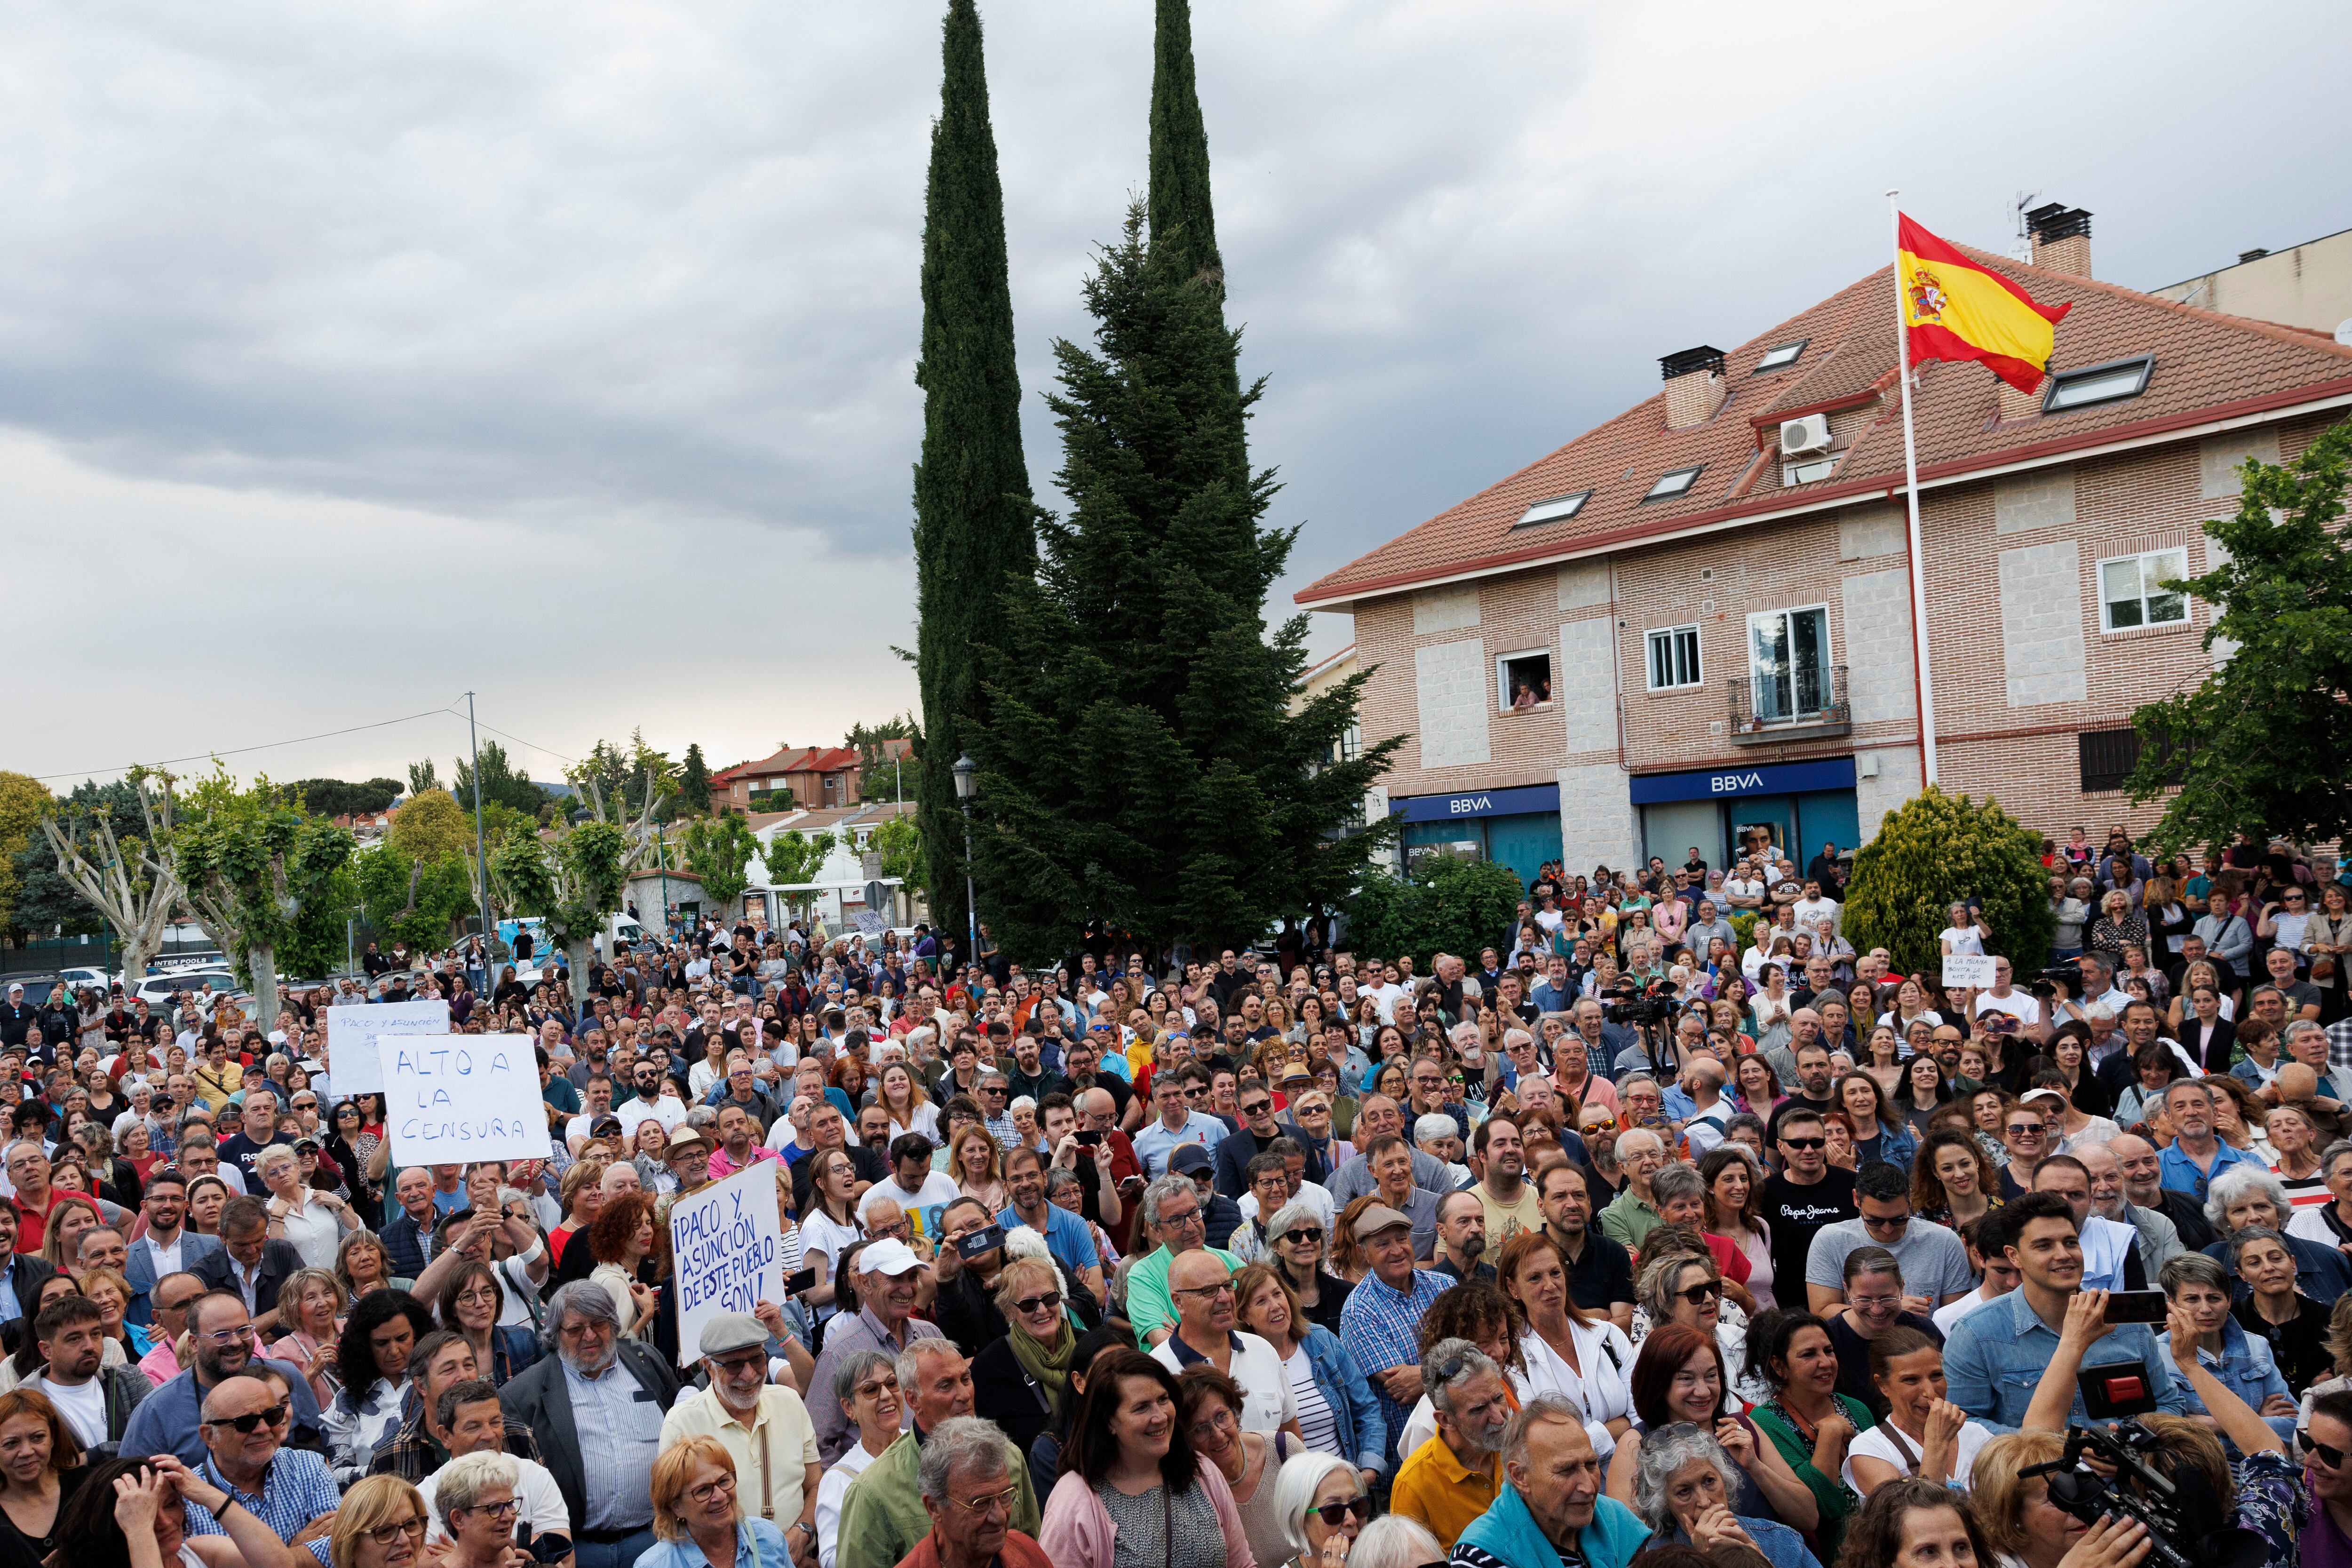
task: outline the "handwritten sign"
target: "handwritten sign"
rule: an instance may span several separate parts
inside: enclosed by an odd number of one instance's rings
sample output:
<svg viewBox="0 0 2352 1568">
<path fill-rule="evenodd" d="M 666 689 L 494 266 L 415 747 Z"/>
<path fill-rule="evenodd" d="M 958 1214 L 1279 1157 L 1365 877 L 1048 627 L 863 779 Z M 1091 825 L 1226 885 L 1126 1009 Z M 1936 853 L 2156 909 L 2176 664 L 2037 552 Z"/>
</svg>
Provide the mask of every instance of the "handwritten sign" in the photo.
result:
<svg viewBox="0 0 2352 1568">
<path fill-rule="evenodd" d="M 376 1005 L 331 1006 L 327 1010 L 329 1064 L 332 1087 L 338 1099 L 356 1093 L 383 1093 L 384 1084 L 377 1041 L 399 1035 L 445 1036 L 450 1033 L 450 1014 L 446 1001 L 433 1000 Z"/>
<path fill-rule="evenodd" d="M 698 1361 L 702 1330 L 710 1320 L 728 1313 L 748 1313 L 762 1300 L 781 1304 L 785 1298 L 776 1163 L 763 1160 L 699 1191 L 675 1198 L 669 1217 L 676 1277 L 680 1365 Z"/>
<path fill-rule="evenodd" d="M 380 1049 L 387 1096 L 387 1123 L 394 1163 L 403 1165 L 545 1158 L 551 1152 L 545 1106 L 537 1072 L 534 1039 L 527 1035 L 385 1036 Z"/>
<path fill-rule="evenodd" d="M 1943 957 L 1942 983 L 1947 987 L 1968 987 L 1990 988 L 1995 983 L 1995 958 L 1990 955 L 1953 954 Z"/>
</svg>

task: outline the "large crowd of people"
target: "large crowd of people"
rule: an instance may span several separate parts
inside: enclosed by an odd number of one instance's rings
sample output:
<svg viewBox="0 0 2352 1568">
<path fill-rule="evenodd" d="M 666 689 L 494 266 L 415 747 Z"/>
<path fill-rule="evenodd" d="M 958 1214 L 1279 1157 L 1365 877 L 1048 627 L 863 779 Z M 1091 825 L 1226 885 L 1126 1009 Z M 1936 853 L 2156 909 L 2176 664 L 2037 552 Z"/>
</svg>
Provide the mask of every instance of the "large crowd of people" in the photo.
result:
<svg viewBox="0 0 2352 1568">
<path fill-rule="evenodd" d="M 1759 837 L 1728 867 L 1545 868 L 1491 946 L 1428 959 L 1355 952 L 1325 923 L 1288 926 L 1264 947 L 1151 962 L 1101 927 L 1055 963 L 958 960 L 946 942 L 703 921 L 599 957 L 583 977 L 476 941 L 438 954 L 369 952 L 361 974 L 286 993 L 267 1033 L 243 998 L 199 988 L 167 1013 L 122 994 L 8 993 L 0 1028 L 0 1568 L 1627 1568 L 1990 1563 L 2134 1568 L 2151 1550 L 2139 1525 L 2074 1519 L 2032 1467 L 2060 1458 L 2069 1427 L 2135 1417 L 2148 1463 L 2256 1540 L 2267 1563 L 2352 1563 L 2352 926 L 2333 860 L 2243 842 L 2196 868 L 2079 833 L 2048 848 L 2057 952 L 2024 953 L 1969 900 L 1950 908 L 1942 951 L 1994 959 L 1990 987 L 1950 987 L 1847 940 L 1837 847 L 1796 862 Z M 545 1160 L 397 1167 L 378 1095 L 336 1092 L 328 1007 L 442 998 L 457 1031 L 533 1036 L 551 1133 Z M 761 1166 L 772 1170 L 789 1288 L 682 1340 L 667 1224 L 677 1195 Z"/>
</svg>

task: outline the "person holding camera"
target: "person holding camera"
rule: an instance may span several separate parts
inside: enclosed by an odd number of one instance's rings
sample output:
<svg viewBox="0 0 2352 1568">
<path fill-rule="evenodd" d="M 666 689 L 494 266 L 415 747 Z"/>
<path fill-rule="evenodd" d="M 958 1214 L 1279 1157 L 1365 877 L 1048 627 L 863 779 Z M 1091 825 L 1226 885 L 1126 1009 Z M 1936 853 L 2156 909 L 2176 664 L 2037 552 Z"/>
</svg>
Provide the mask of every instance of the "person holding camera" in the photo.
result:
<svg viewBox="0 0 2352 1568">
<path fill-rule="evenodd" d="M 2015 1199 L 1979 1223 L 1985 1257 L 2002 1256 L 2019 1271 L 2020 1288 L 1958 1321 L 1944 1352 L 1949 1399 L 1998 1432 L 2018 1429 L 2039 1411 L 2046 1420 L 2087 1415 L 2074 1379 L 2086 1353 L 2099 1347 L 2098 1365 L 2136 1364 L 2136 1374 L 2158 1409 L 2186 1415 L 2188 1404 L 2147 1323 L 2111 1323 L 2105 1318 L 2107 1292 L 2080 1290 L 2084 1261 L 2074 1210 L 2066 1199 L 2054 1193 L 2032 1192 Z"/>
</svg>

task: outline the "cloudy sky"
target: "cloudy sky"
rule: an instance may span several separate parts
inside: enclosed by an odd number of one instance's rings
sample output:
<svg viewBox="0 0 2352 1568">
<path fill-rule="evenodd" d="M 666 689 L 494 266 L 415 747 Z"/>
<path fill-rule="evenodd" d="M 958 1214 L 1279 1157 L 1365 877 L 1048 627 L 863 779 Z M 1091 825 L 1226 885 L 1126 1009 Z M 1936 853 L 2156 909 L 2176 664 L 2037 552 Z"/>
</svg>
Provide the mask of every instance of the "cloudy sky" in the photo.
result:
<svg viewBox="0 0 2352 1568">
<path fill-rule="evenodd" d="M 15 701 L 0 765 L 47 777 L 233 748 L 239 773 L 363 777 L 463 745 L 462 720 L 437 716 L 256 752 L 241 749 L 447 709 L 467 688 L 537 774 L 633 726 L 675 754 L 698 740 L 716 766 L 912 706 L 909 529 L 920 195 L 938 81 L 937 0 L 802 7 L 733 3 L 36 4 L 0 18 L 0 492 Z M 2352 226 L 2352 166 L 2339 111 L 2352 11 L 2325 5 L 1767 7 L 1196 0 L 1195 30 L 1223 247 L 1249 374 L 1271 375 L 1254 453 L 1285 477 L 1276 520 L 1304 525 L 1288 592 L 1648 394 L 1663 353 L 1742 341 L 1884 260 L 1886 187 L 1947 237 L 2004 247 L 2020 191 L 2092 209 L 2098 275 L 2147 288 Z M 1042 404 L 1054 337 L 1085 332 L 1077 287 L 1145 174 L 1151 10 L 1146 0 L 1001 0 L 982 5 L 1008 216 L 1032 476 L 1048 483 L 1059 457 Z M 1318 652 L 1347 640 L 1345 622 L 1321 616 Z"/>
</svg>

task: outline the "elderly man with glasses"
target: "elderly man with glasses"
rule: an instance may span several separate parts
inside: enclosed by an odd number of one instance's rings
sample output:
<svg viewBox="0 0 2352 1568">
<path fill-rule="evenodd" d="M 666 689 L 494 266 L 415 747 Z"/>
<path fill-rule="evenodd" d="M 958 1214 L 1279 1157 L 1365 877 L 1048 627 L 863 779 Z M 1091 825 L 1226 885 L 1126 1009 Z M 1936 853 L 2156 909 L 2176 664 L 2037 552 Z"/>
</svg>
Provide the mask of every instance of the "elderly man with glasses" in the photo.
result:
<svg viewBox="0 0 2352 1568">
<path fill-rule="evenodd" d="M 320 1412 L 307 1378 L 289 1363 L 260 1359 L 251 1316 L 241 1297 L 232 1291 L 214 1290 L 196 1298 L 187 1310 L 185 1323 L 194 1342 L 194 1365 L 163 1384 L 138 1405 L 124 1434 L 121 1451 L 127 1454 L 175 1454 L 188 1465 L 202 1464 L 206 1454 L 203 1405 L 212 1392 L 226 1380 L 260 1369 L 271 1370 L 289 1382 L 294 1426 L 311 1435 L 322 1434 Z"/>
<path fill-rule="evenodd" d="M 507 1383 L 499 1396 L 506 1412 L 541 1436 L 541 1459 L 555 1478 L 569 1512 L 577 1568 L 628 1568 L 654 1544 L 650 1482 L 653 1462 L 660 1448 L 663 1413 L 677 1401 L 681 1385 L 662 1354 L 643 1342 L 622 1339 L 613 1296 L 594 1281 L 580 1280 L 559 1289 L 545 1311 L 546 1336 L 554 1352 Z"/>
</svg>

